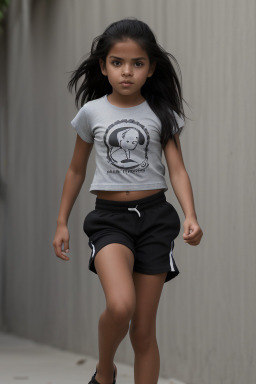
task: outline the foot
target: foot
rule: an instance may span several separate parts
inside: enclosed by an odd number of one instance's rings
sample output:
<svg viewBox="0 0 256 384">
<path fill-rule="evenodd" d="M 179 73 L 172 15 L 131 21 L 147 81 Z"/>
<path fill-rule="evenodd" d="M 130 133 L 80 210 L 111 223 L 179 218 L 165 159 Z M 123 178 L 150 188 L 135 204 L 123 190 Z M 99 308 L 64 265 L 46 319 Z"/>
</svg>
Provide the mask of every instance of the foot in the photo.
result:
<svg viewBox="0 0 256 384">
<path fill-rule="evenodd" d="M 117 368 L 115 364 L 113 364 L 113 373 L 110 378 L 102 377 L 98 372 L 98 367 L 99 363 L 97 363 L 96 368 L 96 375 L 94 376 L 94 380 L 95 378 L 97 384 L 116 384 Z"/>
</svg>

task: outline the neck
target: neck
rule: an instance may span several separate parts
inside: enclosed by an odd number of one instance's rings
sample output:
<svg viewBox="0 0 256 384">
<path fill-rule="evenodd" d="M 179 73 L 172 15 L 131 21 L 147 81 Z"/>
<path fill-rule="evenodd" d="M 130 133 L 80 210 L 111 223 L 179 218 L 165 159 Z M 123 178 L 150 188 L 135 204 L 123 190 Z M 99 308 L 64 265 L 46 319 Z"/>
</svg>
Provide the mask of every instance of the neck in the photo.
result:
<svg viewBox="0 0 256 384">
<path fill-rule="evenodd" d="M 109 95 L 108 96 L 108 101 L 112 104 L 119 107 L 132 107 L 140 104 L 144 102 L 146 100 L 145 99 L 140 93 L 136 95 L 123 95 L 117 94 L 114 92 L 113 92 Z"/>
</svg>

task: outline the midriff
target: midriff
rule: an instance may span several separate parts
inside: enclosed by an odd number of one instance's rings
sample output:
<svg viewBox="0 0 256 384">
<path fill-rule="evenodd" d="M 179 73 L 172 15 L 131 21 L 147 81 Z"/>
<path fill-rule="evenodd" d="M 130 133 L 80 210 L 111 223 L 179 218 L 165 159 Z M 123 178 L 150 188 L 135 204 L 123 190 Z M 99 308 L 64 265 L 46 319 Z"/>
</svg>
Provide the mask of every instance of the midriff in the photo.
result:
<svg viewBox="0 0 256 384">
<path fill-rule="evenodd" d="M 141 199 L 146 197 L 157 193 L 161 191 L 163 189 L 153 189 L 155 190 L 150 190 L 130 191 L 97 191 L 97 197 L 101 199 L 111 200 L 120 201 L 129 201 Z"/>
</svg>

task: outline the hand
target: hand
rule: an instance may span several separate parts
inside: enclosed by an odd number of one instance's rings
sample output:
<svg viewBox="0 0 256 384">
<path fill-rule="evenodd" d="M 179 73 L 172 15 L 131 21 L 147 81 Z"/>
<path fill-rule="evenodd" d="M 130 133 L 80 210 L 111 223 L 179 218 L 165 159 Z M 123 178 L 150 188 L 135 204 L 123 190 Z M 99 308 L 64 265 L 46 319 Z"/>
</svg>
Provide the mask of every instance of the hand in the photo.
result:
<svg viewBox="0 0 256 384">
<path fill-rule="evenodd" d="M 185 242 L 191 245 L 198 245 L 200 242 L 203 235 L 203 233 L 196 219 L 186 218 L 183 225 L 184 229 L 183 238 Z"/>
<path fill-rule="evenodd" d="M 70 238 L 68 229 L 66 225 L 64 224 L 58 224 L 57 227 L 53 243 L 53 245 L 56 256 L 64 260 L 69 260 L 69 257 L 65 254 L 69 252 L 69 238 Z M 66 251 L 62 251 L 61 246 L 62 248 L 62 244 L 64 244 L 64 250 Z"/>
</svg>

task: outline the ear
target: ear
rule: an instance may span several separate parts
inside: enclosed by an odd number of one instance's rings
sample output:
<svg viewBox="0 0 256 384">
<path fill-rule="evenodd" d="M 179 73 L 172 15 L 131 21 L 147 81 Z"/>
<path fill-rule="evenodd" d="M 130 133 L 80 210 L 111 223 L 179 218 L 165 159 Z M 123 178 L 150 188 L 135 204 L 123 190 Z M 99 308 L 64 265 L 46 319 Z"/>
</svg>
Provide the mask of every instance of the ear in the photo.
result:
<svg viewBox="0 0 256 384">
<path fill-rule="evenodd" d="M 156 67 L 156 63 L 154 61 L 150 66 L 149 72 L 148 73 L 148 77 L 151 77 L 152 76 L 154 72 Z"/>
<path fill-rule="evenodd" d="M 106 72 L 105 62 L 101 59 L 99 59 L 99 63 L 101 70 L 102 74 L 105 76 L 107 76 L 107 70 Z"/>
</svg>

